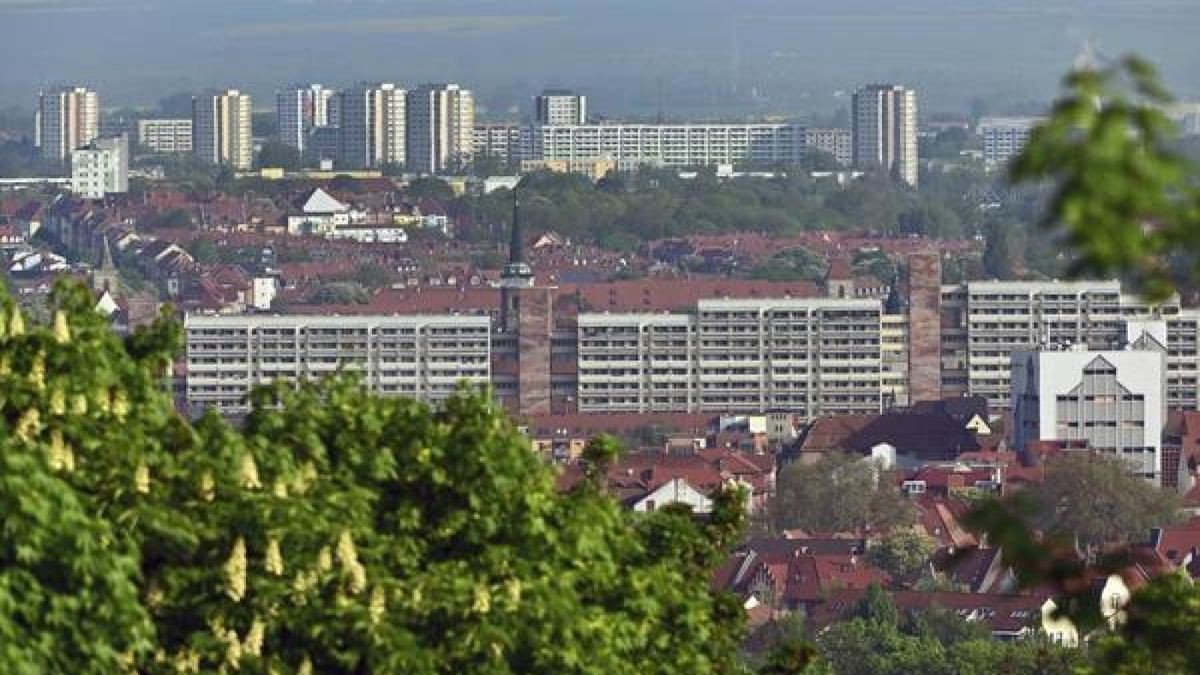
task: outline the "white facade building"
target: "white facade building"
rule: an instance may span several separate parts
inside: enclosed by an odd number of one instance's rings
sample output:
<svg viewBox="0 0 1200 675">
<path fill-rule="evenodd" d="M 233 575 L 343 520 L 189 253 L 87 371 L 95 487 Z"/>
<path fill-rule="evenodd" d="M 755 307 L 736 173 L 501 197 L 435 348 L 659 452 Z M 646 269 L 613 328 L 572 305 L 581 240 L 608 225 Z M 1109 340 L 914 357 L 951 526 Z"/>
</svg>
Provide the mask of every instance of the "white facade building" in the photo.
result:
<svg viewBox="0 0 1200 675">
<path fill-rule="evenodd" d="M 386 164 L 403 165 L 407 160 L 406 144 L 407 104 L 405 90 L 391 83 L 367 84 L 363 83 L 343 92 L 338 96 L 339 134 L 339 159 L 349 168 L 378 168 Z"/>
<path fill-rule="evenodd" d="M 86 146 L 72 151 L 70 155 L 71 165 L 71 188 L 73 193 L 84 199 L 101 199 L 110 194 L 128 192 L 128 143 L 124 136 L 112 138 L 98 139 Z"/>
<path fill-rule="evenodd" d="M 472 92 L 456 84 L 424 84 L 408 93 L 407 169 L 418 173 L 437 174 L 452 168 L 457 169 L 471 161 L 475 136 L 475 106 Z"/>
<path fill-rule="evenodd" d="M 366 386 L 380 395 L 407 396 L 435 404 L 453 395 L 463 382 L 478 386 L 487 386 L 490 376 L 490 319 L 486 316 L 340 316 L 188 315 L 185 320 L 187 376 L 186 397 L 190 412 L 196 414 L 211 406 L 228 415 L 246 412 L 245 397 L 254 386 L 280 380 L 295 382 L 321 378 L 345 371 L 360 373 Z"/>
<path fill-rule="evenodd" d="M 214 164 L 225 164 L 237 169 L 250 169 L 253 162 L 253 146 L 251 121 L 252 109 L 250 96 L 235 89 L 220 92 L 214 92 L 202 95 L 193 99 L 193 153 L 202 161 Z"/>
<path fill-rule="evenodd" d="M 1165 355 L 1158 349 L 1109 351 L 1071 350 L 1019 352 L 1012 356 L 1012 390 L 1015 447 L 1022 451 L 1031 440 L 1085 442 L 1088 448 L 1111 454 L 1127 462 L 1132 473 L 1158 484 L 1160 480 L 1162 436 L 1167 414 L 1165 368 Z"/>
<path fill-rule="evenodd" d="M 169 154 L 188 153 L 192 152 L 193 123 L 191 119 L 142 119 L 137 122 L 137 139 L 140 146 L 155 153 Z"/>
<path fill-rule="evenodd" d="M 67 161 L 71 152 L 92 142 L 99 136 L 99 100 L 96 92 L 81 86 L 71 86 L 58 88 L 40 93 L 35 118 L 35 143 L 44 159 Z"/>
<path fill-rule="evenodd" d="M 695 314 L 667 313 L 581 313 L 578 318 L 578 403 L 580 412 L 748 412 L 785 411 L 811 418 L 825 413 L 879 413 L 882 405 L 882 306 L 878 300 L 780 299 L 700 300 Z"/>
<path fill-rule="evenodd" d="M 850 166 L 853 161 L 853 147 L 851 131 L 847 129 L 831 128 L 806 128 L 805 133 L 805 142 L 808 148 L 813 148 L 829 154 L 842 166 Z"/>
<path fill-rule="evenodd" d="M 988 167 L 996 167 L 1006 164 L 1014 157 L 1020 153 L 1028 142 L 1031 130 L 1044 119 L 1040 117 L 1016 117 L 1000 118 L 981 118 L 978 127 L 978 131 L 981 138 L 983 159 Z"/>
<path fill-rule="evenodd" d="M 804 156 L 806 140 L 804 127 L 792 123 L 718 124 L 685 123 L 681 124 L 624 124 L 538 125 L 533 128 L 532 155 L 537 160 L 591 160 L 605 158 L 615 160 L 621 168 L 645 164 L 673 167 L 704 166 L 721 164 L 742 165 L 748 163 L 764 165 L 790 165 L 798 163 Z"/>
<path fill-rule="evenodd" d="M 1120 349 L 1130 342 L 1129 325 L 1148 321 L 1165 323 L 1167 400 L 1170 407 L 1200 408 L 1200 311 L 1181 308 L 1177 297 L 1155 305 L 1134 294 L 1124 293 L 1119 281 L 1073 281 L 976 281 L 942 287 L 941 310 L 942 396 L 985 396 L 995 410 L 1007 409 L 1010 403 L 1011 357 L 1014 352 L 1056 346 L 1082 346 L 1097 351 Z"/>
<path fill-rule="evenodd" d="M 514 124 L 492 124 L 476 124 L 473 129 L 472 154 L 473 158 L 492 158 L 504 163 L 516 163 L 529 158 L 531 139 L 531 127 Z"/>
<path fill-rule="evenodd" d="M 534 125 L 583 125 L 587 123 L 587 97 L 568 90 L 549 89 L 534 98 Z"/>
<path fill-rule="evenodd" d="M 917 98 L 915 90 L 892 84 L 875 84 L 862 87 L 854 93 L 852 104 L 853 163 L 860 169 L 880 168 L 915 188 L 918 182 L 917 109 Z"/>
</svg>

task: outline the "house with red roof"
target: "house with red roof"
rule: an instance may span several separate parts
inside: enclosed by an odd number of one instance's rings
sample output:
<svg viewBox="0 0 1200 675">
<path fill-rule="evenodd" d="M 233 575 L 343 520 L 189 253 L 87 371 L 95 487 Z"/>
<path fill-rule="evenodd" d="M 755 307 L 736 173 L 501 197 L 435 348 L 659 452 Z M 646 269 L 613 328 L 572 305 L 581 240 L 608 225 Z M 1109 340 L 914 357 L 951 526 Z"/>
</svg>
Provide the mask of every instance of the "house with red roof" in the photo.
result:
<svg viewBox="0 0 1200 675">
<path fill-rule="evenodd" d="M 714 582 L 718 588 L 738 595 L 746 606 L 764 605 L 784 611 L 810 613 L 831 594 L 843 590 L 865 590 L 870 584 L 887 584 L 890 577 L 884 572 L 868 564 L 862 554 L 859 540 L 792 540 L 776 539 L 751 541 L 739 548 L 721 568 Z"/>
</svg>

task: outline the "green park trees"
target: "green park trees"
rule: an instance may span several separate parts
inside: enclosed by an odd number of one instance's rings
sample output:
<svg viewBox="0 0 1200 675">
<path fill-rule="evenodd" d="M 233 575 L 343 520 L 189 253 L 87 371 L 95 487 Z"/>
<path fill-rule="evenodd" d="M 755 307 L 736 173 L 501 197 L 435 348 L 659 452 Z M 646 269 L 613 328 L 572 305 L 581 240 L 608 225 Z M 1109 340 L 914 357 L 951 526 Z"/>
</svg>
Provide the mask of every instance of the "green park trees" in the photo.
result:
<svg viewBox="0 0 1200 675">
<path fill-rule="evenodd" d="M 915 521 L 915 509 L 895 486 L 882 477 L 882 471 L 877 463 L 849 453 L 829 453 L 813 464 L 794 463 L 781 470 L 778 479 L 777 492 L 772 508 L 772 523 L 776 529 L 799 529 L 811 532 L 837 532 L 884 528 L 909 525 Z"/>
<path fill-rule="evenodd" d="M 369 395 L 351 378 L 335 378 L 317 386 L 263 388 L 241 429 L 210 414 L 193 425 L 175 413 L 162 375 L 179 340 L 179 326 L 166 320 L 123 341 L 112 334 L 83 289 L 61 285 L 53 295 L 54 321 L 35 326 L 6 298 L 0 338 L 0 605 L 0 670 L 7 673 L 226 672 L 264 673 L 581 672 L 716 672 L 734 668 L 742 613 L 733 600 L 710 592 L 705 579 L 741 526 L 736 494 L 719 494 L 717 514 L 702 524 L 677 508 L 635 519 L 591 482 L 565 495 L 554 490 L 554 476 L 500 411 L 484 397 L 464 393 L 436 411 L 414 401 Z"/>
</svg>

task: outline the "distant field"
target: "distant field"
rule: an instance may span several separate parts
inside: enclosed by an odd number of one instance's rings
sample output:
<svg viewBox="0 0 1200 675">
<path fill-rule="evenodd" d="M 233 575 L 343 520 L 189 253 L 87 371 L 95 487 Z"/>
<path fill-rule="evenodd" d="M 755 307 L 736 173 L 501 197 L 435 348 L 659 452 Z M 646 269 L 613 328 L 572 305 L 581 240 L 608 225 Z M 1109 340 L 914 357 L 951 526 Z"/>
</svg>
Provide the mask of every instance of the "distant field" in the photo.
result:
<svg viewBox="0 0 1200 675">
<path fill-rule="evenodd" d="M 563 16 L 421 16 L 417 17 L 312 21 L 290 21 L 253 23 L 234 26 L 224 29 L 221 34 L 234 38 L 311 34 L 386 34 L 442 32 L 479 34 L 537 27 L 563 20 Z"/>
</svg>

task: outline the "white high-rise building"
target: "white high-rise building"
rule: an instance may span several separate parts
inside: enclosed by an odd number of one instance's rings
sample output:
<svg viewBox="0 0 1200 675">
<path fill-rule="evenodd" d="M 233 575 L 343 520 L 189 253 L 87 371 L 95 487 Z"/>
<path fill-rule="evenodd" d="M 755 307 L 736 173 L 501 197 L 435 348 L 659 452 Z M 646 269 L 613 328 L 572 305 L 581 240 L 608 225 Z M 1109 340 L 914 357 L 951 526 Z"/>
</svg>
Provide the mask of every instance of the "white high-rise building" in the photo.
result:
<svg viewBox="0 0 1200 675">
<path fill-rule="evenodd" d="M 982 141 L 982 153 L 986 166 L 991 167 L 1005 164 L 1021 152 L 1028 142 L 1032 128 L 1044 119 L 1039 117 L 1012 117 L 1008 118 L 982 118 L 977 128 Z"/>
<path fill-rule="evenodd" d="M 917 111 L 916 91 L 899 85 L 873 84 L 859 89 L 853 96 L 852 111 L 853 161 L 860 168 L 881 168 L 914 188 L 918 182 Z"/>
<path fill-rule="evenodd" d="M 236 169 L 250 169 L 253 159 L 253 149 L 251 119 L 252 109 L 250 96 L 235 89 L 205 94 L 193 99 L 193 153 L 203 161 L 215 164 L 226 164 Z"/>
<path fill-rule="evenodd" d="M 540 125 L 582 125 L 587 123 L 587 97 L 568 90 L 556 90 L 552 89 L 545 91 L 534 99 L 534 123 Z"/>
<path fill-rule="evenodd" d="M 67 86 L 40 93 L 35 118 L 35 144 L 40 150 L 41 156 L 46 159 L 65 161 L 73 150 L 89 144 L 99 136 L 99 100 L 96 92 L 81 86 Z"/>
<path fill-rule="evenodd" d="M 116 137 L 97 139 L 90 144 L 72 151 L 70 156 L 71 164 L 71 190 L 77 196 L 87 199 L 101 199 L 108 194 L 128 192 L 128 143 L 125 136 Z"/>
<path fill-rule="evenodd" d="M 362 83 L 340 93 L 337 101 L 340 145 L 339 158 L 342 163 L 351 168 L 376 168 L 388 164 L 401 165 L 407 163 L 406 140 L 407 110 L 405 90 L 391 83 Z"/>
<path fill-rule="evenodd" d="M 1056 351 L 1027 351 L 1015 353 L 1012 358 L 1012 397 L 1015 447 L 1023 451 L 1031 441 L 1055 441 L 1084 444 L 1089 449 L 1111 454 L 1127 462 L 1132 473 L 1158 484 L 1161 479 L 1162 434 L 1167 418 L 1165 354 L 1161 349 L 1094 351 L 1081 348 Z"/>
<path fill-rule="evenodd" d="M 137 140 L 139 145 L 146 149 L 156 153 L 174 154 L 179 153 L 191 153 L 193 149 L 192 142 L 193 128 L 192 119 L 142 119 L 137 122 Z"/>
<path fill-rule="evenodd" d="M 408 129 L 407 144 L 408 154 L 407 169 L 421 173 L 436 174 L 451 168 L 457 169 L 471 160 L 474 144 L 474 102 L 472 92 L 456 84 L 425 84 L 408 93 Z"/>
<path fill-rule="evenodd" d="M 330 101 L 334 99 L 335 92 L 319 84 L 297 85 L 276 93 L 276 103 L 278 134 L 281 142 L 302 151 L 306 148 L 308 136 L 313 129 L 330 125 Z"/>
</svg>

